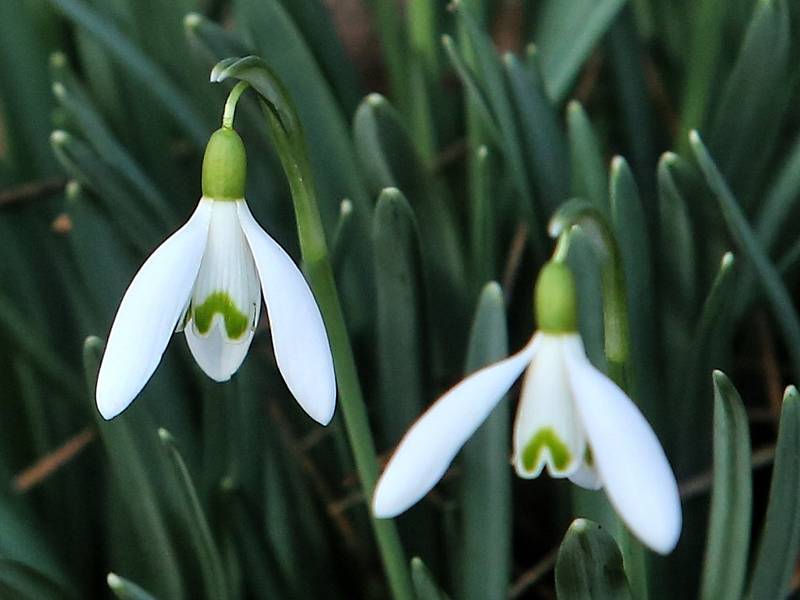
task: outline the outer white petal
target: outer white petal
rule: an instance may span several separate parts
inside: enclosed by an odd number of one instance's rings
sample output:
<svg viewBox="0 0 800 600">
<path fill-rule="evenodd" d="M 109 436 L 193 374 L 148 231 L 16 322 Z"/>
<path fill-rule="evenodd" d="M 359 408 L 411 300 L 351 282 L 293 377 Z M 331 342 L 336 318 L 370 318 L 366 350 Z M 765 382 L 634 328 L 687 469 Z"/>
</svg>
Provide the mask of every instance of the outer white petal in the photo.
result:
<svg viewBox="0 0 800 600">
<path fill-rule="evenodd" d="M 323 425 L 329 423 L 334 413 L 336 397 L 336 384 L 332 358 L 326 330 L 317 303 L 303 275 L 289 256 L 256 222 L 244 201 L 238 204 L 240 222 L 251 249 L 259 276 L 269 319 L 275 356 L 278 367 L 290 391 L 301 406 L 310 416 Z"/>
<path fill-rule="evenodd" d="M 124 410 L 141 390 L 158 365 L 179 318 L 183 312 L 197 274 L 205 246 L 211 211 L 211 200 L 202 199 L 189 221 L 156 249 L 136 274 L 123 298 L 112 326 L 98 376 L 96 394 L 97 409 L 105 419 L 110 419 Z"/>
<path fill-rule="evenodd" d="M 675 547 L 680 535 L 682 520 L 678 486 L 664 452 L 655 434 L 639 410 L 618 386 L 591 365 L 585 355 L 577 354 L 569 358 L 569 370 L 577 411 L 582 421 L 593 455 L 594 464 L 611 502 L 623 521 L 640 540 L 657 552 L 667 554 Z"/>
<path fill-rule="evenodd" d="M 514 426 L 514 456 L 513 461 L 517 474 L 524 478 L 536 478 L 546 464 L 550 475 L 554 477 L 569 477 L 583 464 L 586 442 L 579 419 L 575 412 L 564 354 L 565 349 L 577 343 L 581 345 L 579 334 L 559 335 L 540 333 L 540 347 L 525 376 Z M 533 440 L 538 438 L 538 455 L 529 465 L 525 465 L 525 452 Z"/>
<path fill-rule="evenodd" d="M 488 416 L 492 410 L 533 358 L 539 344 L 539 336 L 535 335 L 520 352 L 474 373 L 449 390 L 424 413 L 404 436 L 377 484 L 373 499 L 373 512 L 378 518 L 389 518 L 400 514 L 421 499 L 439 481 L 462 446 Z"/>
</svg>

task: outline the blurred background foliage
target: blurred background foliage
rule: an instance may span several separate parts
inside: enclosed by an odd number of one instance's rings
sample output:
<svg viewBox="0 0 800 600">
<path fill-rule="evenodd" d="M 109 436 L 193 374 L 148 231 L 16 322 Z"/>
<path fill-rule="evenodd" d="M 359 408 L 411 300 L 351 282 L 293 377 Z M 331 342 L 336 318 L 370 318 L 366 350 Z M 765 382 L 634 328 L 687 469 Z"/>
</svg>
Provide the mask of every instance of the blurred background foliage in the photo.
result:
<svg viewBox="0 0 800 600">
<path fill-rule="evenodd" d="M 623 255 L 633 343 L 631 393 L 656 429 L 681 483 L 685 524 L 679 547 L 667 558 L 648 554 L 637 574 L 622 565 L 615 526 L 601 493 L 576 492 L 561 480 L 516 481 L 508 464 L 512 403 L 501 404 L 432 495 L 397 521 L 406 554 L 403 569 L 418 598 L 618 598 L 630 592 L 655 598 L 780 598 L 798 588 L 795 562 L 800 535 L 800 410 L 793 384 L 800 380 L 800 320 L 794 306 L 800 272 L 799 4 L 792 0 L 464 0 L 451 6 L 430 0 L 2 0 L 0 8 L 0 594 L 4 598 L 223 598 L 382 598 L 390 595 L 340 415 L 324 430 L 298 411 L 276 370 L 263 323 L 241 372 L 230 383 L 218 386 L 203 376 L 180 339 L 171 344 L 160 367 L 133 407 L 112 422 L 102 422 L 93 404 L 93 386 L 102 343 L 126 286 L 149 252 L 188 217 L 200 194 L 200 162 L 207 137 L 218 125 L 227 87 L 208 83 L 209 68 L 226 56 L 260 55 L 288 85 L 305 129 L 323 221 L 379 456 L 383 461 L 415 417 L 461 375 L 518 348 L 532 333 L 531 292 L 536 271 L 552 249 L 545 225 L 569 197 L 587 198 L 609 219 Z M 300 257 L 287 183 L 255 100 L 247 95 L 236 120 L 249 154 L 248 200 L 257 218 L 295 257 Z M 590 231 L 574 233 L 569 259 L 579 281 L 581 328 L 592 362 L 604 366 L 600 264 Z"/>
</svg>

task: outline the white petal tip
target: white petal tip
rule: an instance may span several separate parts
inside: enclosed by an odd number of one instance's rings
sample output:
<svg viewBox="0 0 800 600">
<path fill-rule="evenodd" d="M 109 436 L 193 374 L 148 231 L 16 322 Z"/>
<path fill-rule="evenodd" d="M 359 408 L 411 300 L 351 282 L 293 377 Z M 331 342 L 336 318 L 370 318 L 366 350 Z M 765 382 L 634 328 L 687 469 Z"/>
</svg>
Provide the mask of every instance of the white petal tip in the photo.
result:
<svg viewBox="0 0 800 600">
<path fill-rule="evenodd" d="M 390 490 L 379 482 L 373 497 L 372 508 L 373 515 L 379 519 L 387 519 L 394 518 L 409 508 L 411 506 L 396 494 L 392 494 Z"/>
<path fill-rule="evenodd" d="M 105 421 L 110 421 L 124 411 L 131 402 L 124 403 L 112 402 L 99 396 L 96 399 L 96 403 L 98 411 Z"/>
<path fill-rule="evenodd" d="M 332 420 L 335 410 L 335 395 L 329 403 L 329 405 L 323 410 L 316 410 L 308 412 L 309 416 L 322 426 L 327 426 Z"/>
<path fill-rule="evenodd" d="M 644 544 L 659 554 L 664 555 L 670 554 L 676 547 L 680 538 L 682 526 L 682 517 L 679 507 L 677 513 L 669 518 L 654 519 L 651 523 L 647 525 L 647 531 L 641 531 L 638 536 Z"/>
</svg>

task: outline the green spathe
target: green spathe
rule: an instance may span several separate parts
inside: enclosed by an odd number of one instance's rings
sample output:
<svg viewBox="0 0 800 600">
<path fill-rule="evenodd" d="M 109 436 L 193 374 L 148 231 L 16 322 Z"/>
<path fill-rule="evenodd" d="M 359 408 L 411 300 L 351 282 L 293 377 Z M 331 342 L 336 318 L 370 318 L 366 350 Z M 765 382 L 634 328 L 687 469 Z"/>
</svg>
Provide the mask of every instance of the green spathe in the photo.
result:
<svg viewBox="0 0 800 600">
<path fill-rule="evenodd" d="M 567 266 L 561 262 L 555 261 L 549 261 L 542 269 L 537 280 L 534 297 L 534 309 L 538 330 L 547 333 L 556 334 L 573 333 L 577 331 L 577 314 L 576 289 L 573 275 Z"/>
<path fill-rule="evenodd" d="M 549 449 L 552 461 L 552 466 L 561 471 L 565 469 L 571 460 L 571 454 L 568 448 L 552 428 L 546 427 L 539 430 L 532 438 L 525 447 L 523 451 L 523 465 L 527 471 L 533 470 L 539 459 L 541 453 L 545 448 Z"/>
<path fill-rule="evenodd" d="M 211 327 L 214 315 L 218 313 L 223 316 L 226 333 L 229 339 L 236 340 L 244 335 L 248 326 L 248 316 L 240 311 L 230 296 L 224 292 L 214 292 L 206 298 L 202 304 L 193 308 L 193 319 L 198 332 L 205 335 Z"/>
<path fill-rule="evenodd" d="M 202 173 L 202 192 L 204 197 L 216 200 L 236 200 L 244 198 L 246 175 L 246 154 L 242 140 L 236 131 L 228 127 L 222 127 L 213 133 L 208 142 L 203 160 Z"/>
</svg>

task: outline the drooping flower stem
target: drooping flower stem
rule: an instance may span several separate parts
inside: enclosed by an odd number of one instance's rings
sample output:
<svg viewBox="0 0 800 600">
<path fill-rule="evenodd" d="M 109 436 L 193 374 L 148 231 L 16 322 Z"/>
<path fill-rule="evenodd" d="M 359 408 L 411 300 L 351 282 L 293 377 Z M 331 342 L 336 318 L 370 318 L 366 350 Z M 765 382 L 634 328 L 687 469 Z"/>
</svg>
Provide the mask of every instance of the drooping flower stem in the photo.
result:
<svg viewBox="0 0 800 600">
<path fill-rule="evenodd" d="M 559 238 L 554 258 L 563 260 L 568 250 L 568 241 L 571 228 L 577 226 L 585 230 L 593 239 L 602 257 L 602 278 L 604 333 L 604 349 L 608 367 L 608 376 L 630 397 L 630 383 L 628 362 L 630 355 L 630 332 L 628 316 L 627 293 L 622 258 L 612 229 L 605 217 L 592 205 L 582 200 L 576 199 L 565 203 L 553 217 L 549 225 L 550 236 Z M 644 599 L 648 598 L 647 570 L 644 550 L 640 542 L 633 537 L 616 516 L 626 573 L 636 597 Z"/>
<path fill-rule="evenodd" d="M 604 349 L 608 365 L 609 377 L 627 393 L 628 383 L 626 374 L 627 364 L 630 354 L 630 340 L 626 291 L 623 267 L 617 243 L 612 230 L 605 218 L 594 206 L 582 200 L 573 200 L 564 204 L 551 220 L 549 230 L 552 237 L 558 237 L 558 242 L 554 258 L 558 260 L 563 260 L 568 249 L 569 230 L 574 226 L 580 226 L 590 235 L 604 260 L 602 266 L 602 281 L 604 324 Z"/>
<path fill-rule="evenodd" d="M 378 474 L 375 446 L 370 429 L 354 358 L 339 299 L 315 192 L 304 135 L 292 102 L 282 84 L 262 60 L 255 56 L 239 59 L 228 59 L 218 64 L 212 71 L 212 81 L 221 81 L 233 77 L 249 83 L 258 94 L 282 165 L 288 180 L 295 210 L 300 245 L 306 272 L 322 314 L 328 334 L 336 373 L 340 402 L 348 438 L 365 497 L 371 498 Z M 371 518 L 372 525 L 392 593 L 397 600 L 404 600 L 414 598 L 407 562 L 394 521 Z"/>
<path fill-rule="evenodd" d="M 245 81 L 240 81 L 234 86 L 229 94 L 225 104 L 222 120 L 222 127 L 230 130 L 233 126 L 235 111 L 238 101 L 241 96 L 251 84 Z"/>
</svg>

